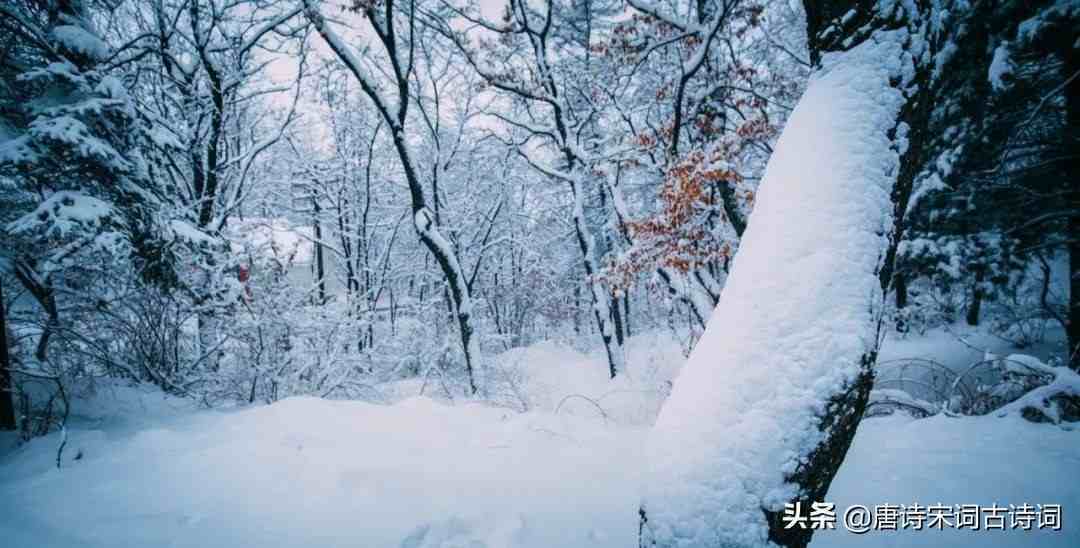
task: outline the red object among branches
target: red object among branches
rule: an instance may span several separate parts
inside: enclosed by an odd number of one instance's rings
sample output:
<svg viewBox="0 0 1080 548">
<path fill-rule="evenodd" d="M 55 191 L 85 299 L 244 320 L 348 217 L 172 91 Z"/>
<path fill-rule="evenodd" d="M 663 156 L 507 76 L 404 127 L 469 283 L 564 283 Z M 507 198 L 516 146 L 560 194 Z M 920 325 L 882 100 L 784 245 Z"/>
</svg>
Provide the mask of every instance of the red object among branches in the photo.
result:
<svg viewBox="0 0 1080 548">
<path fill-rule="evenodd" d="M 753 191 L 743 186 L 744 181 L 739 169 L 742 157 L 752 142 L 767 142 L 776 131 L 764 118 L 750 118 L 731 131 L 720 134 L 712 129 L 709 118 L 699 118 L 696 122 L 699 133 L 710 138 L 703 147 L 694 148 L 668 169 L 659 193 L 660 208 L 650 216 L 626 222 L 626 226 L 633 244 L 629 250 L 608 267 L 606 274 L 616 286 L 627 287 L 637 274 L 657 268 L 666 268 L 687 272 L 704 267 L 711 263 L 725 263 L 733 254 L 736 242 L 729 230 L 724 230 L 728 222 L 719 185 L 731 186 L 728 196 L 736 196 L 743 206 L 750 206 L 754 197 Z M 644 134 L 637 139 L 643 147 L 655 146 L 655 139 Z"/>
</svg>

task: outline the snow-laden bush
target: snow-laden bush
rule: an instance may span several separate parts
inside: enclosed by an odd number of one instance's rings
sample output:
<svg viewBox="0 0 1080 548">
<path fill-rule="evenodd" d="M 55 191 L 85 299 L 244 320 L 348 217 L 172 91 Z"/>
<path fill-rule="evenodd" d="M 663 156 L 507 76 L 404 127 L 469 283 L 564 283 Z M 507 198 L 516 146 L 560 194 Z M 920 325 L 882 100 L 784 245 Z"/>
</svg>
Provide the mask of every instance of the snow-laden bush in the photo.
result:
<svg viewBox="0 0 1080 548">
<path fill-rule="evenodd" d="M 1049 365 L 1034 357 L 1021 354 L 1014 354 L 1004 357 L 991 355 L 958 371 L 932 360 L 920 359 L 897 360 L 879 364 L 875 385 L 866 411 L 869 416 L 887 414 L 900 409 L 919 418 L 943 412 L 958 415 L 1004 415 L 1018 413 L 1025 418 L 1038 422 L 1074 422 L 1080 420 L 1080 375 L 1061 365 Z"/>
<path fill-rule="evenodd" d="M 1063 255 L 1041 256 L 1025 264 L 1009 263 L 1004 265 L 995 263 L 977 279 L 970 271 L 959 267 L 967 260 L 962 254 L 949 256 L 943 249 L 956 253 L 960 252 L 948 246 L 934 247 L 919 239 L 904 244 L 908 269 L 915 269 L 913 255 L 918 250 L 930 255 L 927 249 L 932 249 L 940 262 L 934 267 L 933 274 L 907 282 L 903 289 L 905 303 L 901 308 L 892 303 L 890 310 L 894 322 L 900 331 L 925 334 L 928 330 L 962 321 L 972 325 L 986 325 L 993 334 L 1019 348 L 1026 348 L 1045 341 L 1047 337 L 1066 325 L 1068 290 L 1068 259 Z"/>
<path fill-rule="evenodd" d="M 1013 375 L 1030 379 L 1037 378 L 1046 382 L 1024 394 L 995 412 L 999 417 L 1017 412 L 1026 419 L 1036 422 L 1050 422 L 1055 423 L 1080 421 L 1080 374 L 1062 365 L 1051 366 L 1029 356 L 1013 355 L 1005 359 L 1003 366 Z"/>
<path fill-rule="evenodd" d="M 625 346 L 627 353 L 626 370 L 614 379 L 609 378 L 596 348 L 591 354 L 579 353 L 571 347 L 553 342 L 545 342 L 523 348 L 514 349 L 494 357 L 491 361 L 489 400 L 499 405 L 523 411 L 534 410 L 598 418 L 618 424 L 649 425 L 654 422 L 661 406 L 670 392 L 672 382 L 683 362 L 679 341 L 663 330 L 655 330 L 628 338 Z"/>
</svg>

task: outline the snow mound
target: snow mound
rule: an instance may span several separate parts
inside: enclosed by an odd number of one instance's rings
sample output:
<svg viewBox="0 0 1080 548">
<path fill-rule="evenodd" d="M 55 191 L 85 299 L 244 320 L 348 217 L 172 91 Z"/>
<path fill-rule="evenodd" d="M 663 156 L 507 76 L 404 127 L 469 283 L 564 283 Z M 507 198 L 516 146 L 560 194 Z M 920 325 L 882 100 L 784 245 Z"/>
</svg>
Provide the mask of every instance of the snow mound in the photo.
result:
<svg viewBox="0 0 1080 548">
<path fill-rule="evenodd" d="M 424 398 L 410 398 L 391 406 L 302 398 L 236 411 L 192 411 L 191 405 L 141 387 L 100 389 L 91 399 L 96 410 L 73 417 L 62 470 L 53 466 L 59 434 L 33 440 L 0 457 L 0 535 L 6 548 L 221 547 L 299 548 L 311 546 L 353 548 L 626 548 L 636 545 L 643 431 L 571 414 L 519 413 L 473 404 L 449 406 Z M 1079 539 L 1067 509 L 1080 506 L 1080 490 L 1070 478 L 1080 462 L 1080 433 L 1011 417 L 905 419 L 895 416 L 865 420 L 827 498 L 840 507 L 889 503 L 1061 503 L 1065 509 L 1065 530 L 966 533 L 929 531 L 869 533 L 872 538 L 839 531 L 815 534 L 814 548 L 879 545 L 909 548 L 957 548 L 975 545 L 997 548 L 1073 548 Z"/>
<path fill-rule="evenodd" d="M 518 516 L 504 522 L 490 522 L 482 520 L 467 521 L 456 517 L 441 522 L 421 525 L 412 531 L 401 543 L 401 548 L 496 548 L 520 545 L 527 539 L 528 531 L 524 518 Z"/>
<path fill-rule="evenodd" d="M 590 354 L 581 353 L 568 346 L 552 341 L 541 342 L 527 347 L 515 348 L 492 357 L 486 376 L 488 380 L 488 404 L 520 412 L 534 411 L 602 420 L 611 424 L 642 427 L 652 425 L 676 375 L 685 360 L 678 340 L 664 330 L 656 330 L 635 335 L 627 340 L 624 348 L 626 359 L 624 370 L 613 380 L 609 376 L 606 359 L 599 350 Z M 379 387 L 382 401 L 391 402 L 418 396 L 452 399 L 460 395 L 433 375 L 429 378 L 412 378 L 385 384 Z"/>
<path fill-rule="evenodd" d="M 1080 508 L 1080 486 L 1071 479 L 1080 463 L 1080 433 L 1053 426 L 1033 424 L 1016 416 L 1001 418 L 995 416 L 952 418 L 941 415 L 918 420 L 900 414 L 865 420 L 859 429 L 847 457 L 825 499 L 836 504 L 838 513 L 855 504 L 871 508 L 881 504 L 934 505 L 976 504 L 985 507 L 1030 504 L 1062 504 L 1063 530 L 1014 529 L 973 531 L 964 529 L 876 531 L 860 534 L 848 533 L 839 523 L 836 529 L 816 532 L 810 548 L 859 548 L 884 545 L 893 548 L 1068 548 L 1080 546 L 1080 526 L 1069 517 L 1069 508 Z"/>
<path fill-rule="evenodd" d="M 392 406 L 294 397 L 271 405 L 230 412 L 204 411 L 129 429 L 130 424 L 93 421 L 90 430 L 71 428 L 62 470 L 53 466 L 59 434 L 31 441 L 0 460 L 0 534 L 6 548 L 101 546 L 177 546 L 341 547 L 488 548 L 571 546 L 622 547 L 632 545 L 636 537 L 635 512 L 638 496 L 633 479 L 640 467 L 641 430 L 613 430 L 597 420 L 537 413 L 521 414 L 477 404 L 449 406 L 424 398 L 407 399 Z"/>
</svg>

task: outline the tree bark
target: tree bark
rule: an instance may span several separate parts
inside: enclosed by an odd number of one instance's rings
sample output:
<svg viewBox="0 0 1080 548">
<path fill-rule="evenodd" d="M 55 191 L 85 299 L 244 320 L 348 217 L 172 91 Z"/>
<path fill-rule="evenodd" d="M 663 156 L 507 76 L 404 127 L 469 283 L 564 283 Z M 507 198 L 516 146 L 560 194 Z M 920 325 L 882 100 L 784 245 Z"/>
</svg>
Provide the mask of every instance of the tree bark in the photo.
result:
<svg viewBox="0 0 1080 548">
<path fill-rule="evenodd" d="M 315 272 L 318 291 L 318 305 L 325 305 L 327 301 L 323 241 L 320 219 L 321 215 L 321 208 L 317 196 L 313 196 L 313 227 L 315 240 L 314 244 L 315 248 Z"/>
<path fill-rule="evenodd" d="M 845 457 L 862 417 L 873 382 L 876 350 L 861 356 L 861 371 L 855 381 L 831 399 L 817 427 L 828 436 L 789 477 L 788 481 L 799 486 L 799 494 L 793 501 L 808 509 L 812 503 L 825 500 L 830 485 Z M 901 126 L 907 126 L 907 147 L 900 156 L 900 167 L 892 192 L 893 211 L 891 232 L 883 261 L 878 273 L 883 296 L 887 294 L 894 277 L 898 246 L 904 235 L 905 217 L 915 178 L 923 168 L 926 155 L 923 149 L 929 118 L 929 71 L 917 65 L 915 79 L 918 91 L 908 97 L 900 112 L 892 133 L 893 137 Z M 813 64 L 819 67 L 823 53 L 846 51 L 871 37 L 873 32 L 912 25 L 908 13 L 899 20 L 878 12 L 877 2 L 873 0 L 804 0 L 808 21 L 808 41 Z M 779 545 L 794 548 L 806 548 L 812 539 L 813 529 L 786 528 L 782 520 L 782 512 L 764 510 L 769 526 L 769 539 Z M 880 337 L 881 323 L 877 329 Z M 916 3 L 920 10 L 925 7 Z"/>
<path fill-rule="evenodd" d="M 584 198 L 580 183 L 576 180 L 570 182 L 574 202 L 573 211 L 573 220 L 576 236 L 582 256 L 586 279 L 592 298 L 593 315 L 599 330 L 606 354 L 610 378 L 614 378 L 623 368 L 624 359 L 621 335 L 618 331 L 619 327 L 613 322 L 611 293 L 606 291 L 601 281 L 597 279 L 600 270 L 595 253 L 595 240 L 586 222 L 583 203 Z M 572 166 L 576 162 L 576 158 L 567 153 L 568 164 Z"/>
<path fill-rule="evenodd" d="M 925 90 L 931 72 L 909 51 L 922 27 L 918 4 L 892 5 L 880 11 L 877 2 L 861 0 L 807 0 L 809 42 L 816 73 L 778 142 L 768 167 L 720 305 L 733 307 L 712 320 L 679 377 L 650 437 L 650 454 L 654 459 L 641 514 L 642 547 L 721 546 L 732 548 L 807 547 L 814 529 L 786 526 L 783 502 L 807 508 L 825 498 L 852 442 L 872 388 L 883 310 L 914 179 L 922 168 L 928 112 Z M 763 265 L 797 256 L 811 237 L 821 257 L 814 274 L 763 271 Z M 832 334 L 825 334 L 797 319 L 808 313 L 821 318 L 823 312 L 839 317 Z M 840 152 L 807 161 L 809 171 L 799 172 L 797 164 L 820 138 L 831 139 L 824 149 Z M 685 456 L 681 442 L 699 444 L 708 458 Z M 846 290 L 830 295 L 826 302 L 818 295 L 841 286 Z M 827 71 L 821 66 L 824 53 L 834 53 Z M 808 185 L 828 185 L 829 190 L 810 193 Z M 809 356 L 796 364 L 788 351 Z M 771 298 L 781 299 L 783 306 L 760 304 Z M 851 165 L 842 160 L 849 153 L 860 159 Z M 811 395 L 789 398 L 792 389 Z M 799 378 L 776 379 L 798 370 Z M 792 498 L 774 501 L 779 491 Z M 778 347 L 768 348 L 775 335 Z"/>
<path fill-rule="evenodd" d="M 977 268 L 974 275 L 974 282 L 972 288 L 972 298 L 969 304 L 966 316 L 966 323 L 970 326 L 978 326 L 981 315 L 981 308 L 984 296 L 981 287 L 984 277 L 984 273 L 982 268 Z"/>
<path fill-rule="evenodd" d="M 0 280 L 0 430 L 16 430 L 16 421 L 14 407 L 14 390 L 11 359 L 7 339 L 7 329 L 6 312 L 3 293 L 2 280 Z"/>
<path fill-rule="evenodd" d="M 16 261 L 14 271 L 16 277 L 24 287 L 35 299 L 46 313 L 46 320 L 35 350 L 35 358 L 42 363 L 47 360 L 48 347 L 53 333 L 59 324 L 59 318 L 54 291 L 48 278 L 43 279 L 37 273 L 34 266 L 24 261 Z"/>
<path fill-rule="evenodd" d="M 894 276 L 895 308 L 897 312 L 896 325 L 896 331 L 902 333 L 906 333 L 909 327 L 904 318 L 902 312 L 907 306 L 909 297 L 906 275 L 902 272 L 897 272 Z"/>
</svg>

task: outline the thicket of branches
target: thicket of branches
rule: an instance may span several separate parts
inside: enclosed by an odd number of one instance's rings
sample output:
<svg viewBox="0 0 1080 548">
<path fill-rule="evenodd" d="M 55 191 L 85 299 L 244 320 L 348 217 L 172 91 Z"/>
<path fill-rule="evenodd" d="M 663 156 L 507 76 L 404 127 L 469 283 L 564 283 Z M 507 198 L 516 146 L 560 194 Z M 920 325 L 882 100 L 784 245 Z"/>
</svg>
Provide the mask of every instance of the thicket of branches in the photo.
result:
<svg viewBox="0 0 1080 548">
<path fill-rule="evenodd" d="M 745 0 L 674 2 L 665 8 L 640 0 L 540 3 L 512 0 L 492 14 L 453 0 L 288 1 L 284 0 L 17 0 L 0 5 L 0 29 L 8 38 L 0 52 L 0 259 L 9 364 L 15 380 L 44 377 L 62 384 L 109 375 L 156 383 L 161 389 L 214 403 L 268 401 L 295 394 L 373 399 L 384 381 L 438 375 L 467 395 L 490 389 L 491 355 L 552 337 L 603 349 L 611 377 L 625 369 L 625 339 L 644 330 L 670 328 L 691 343 L 713 313 L 752 206 L 762 167 L 810 68 L 804 16 L 799 5 Z M 1021 280 L 1075 255 L 1076 191 L 1061 173 L 1076 166 L 1075 120 L 1066 117 L 1065 97 L 1075 98 L 1075 54 L 1020 35 L 1015 25 L 984 30 L 986 48 L 965 50 L 986 67 L 999 49 L 1007 64 L 998 81 L 956 73 L 982 94 L 934 117 L 944 139 L 956 132 L 993 143 L 982 155 L 966 155 L 926 185 L 912 215 L 911 241 L 897 278 L 902 321 L 942 316 L 958 293 L 973 307 L 981 300 L 1033 299 L 1043 316 L 1075 327 L 1076 305 L 1050 283 L 1026 285 Z M 994 115 L 974 126 L 968 108 L 991 109 Z"/>
<path fill-rule="evenodd" d="M 680 21 L 620 2 L 554 3 L 542 8 L 516 1 L 494 15 L 446 2 L 324 2 L 168 0 L 141 2 L 23 0 L 3 7 L 0 23 L 14 38 L 4 54 L 3 120 L 4 278 L 12 372 L 65 382 L 105 375 L 128 377 L 211 402 L 268 401 L 296 393 L 372 398 L 374 385 L 406 377 L 440 375 L 470 394 L 483 390 L 491 354 L 552 337 L 605 346 L 612 376 L 624 368 L 623 342 L 634 332 L 661 327 L 700 330 L 712 310 L 750 207 L 756 178 L 806 70 L 798 12 L 786 6 L 768 10 L 755 2 L 727 1 Z"/>
</svg>

